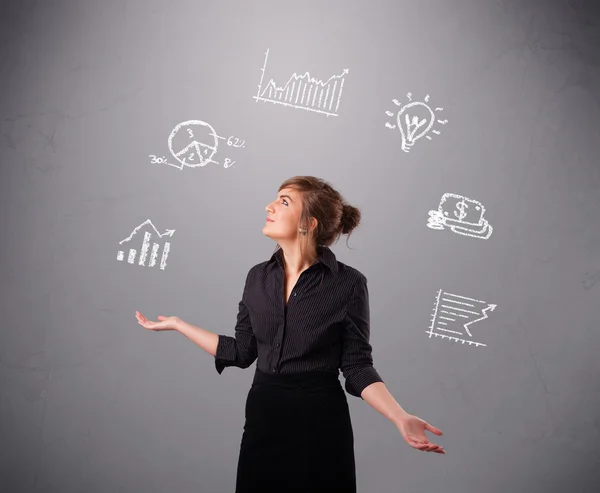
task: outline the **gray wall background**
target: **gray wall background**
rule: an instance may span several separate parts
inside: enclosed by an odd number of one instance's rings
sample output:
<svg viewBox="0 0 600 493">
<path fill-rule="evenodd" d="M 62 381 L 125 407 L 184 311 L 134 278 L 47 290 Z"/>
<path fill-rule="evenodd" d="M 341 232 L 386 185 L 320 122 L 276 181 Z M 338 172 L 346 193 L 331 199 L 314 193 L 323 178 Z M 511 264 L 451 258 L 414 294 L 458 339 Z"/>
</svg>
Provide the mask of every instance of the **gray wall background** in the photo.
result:
<svg viewBox="0 0 600 493">
<path fill-rule="evenodd" d="M 266 206 L 283 180 L 297 174 L 317 175 L 331 182 L 364 216 L 346 246 L 345 236 L 332 248 L 340 260 L 362 271 L 369 280 L 374 365 L 401 406 L 444 430 L 445 456 L 410 449 L 393 425 L 365 402 L 348 396 L 354 428 L 359 492 L 597 492 L 600 475 L 600 344 L 598 306 L 600 301 L 600 15 L 592 2 L 463 0 L 283 2 L 111 1 L 2 2 L 0 18 L 0 310 L 0 490 L 8 492 L 233 492 L 246 397 L 255 369 L 228 368 L 218 376 L 213 358 L 178 333 L 149 333 L 135 322 L 135 309 L 150 317 L 173 314 L 213 332 L 232 335 L 245 276 L 250 266 L 269 258 L 276 244 L 261 234 Z M 254 100 L 268 48 L 265 78 L 283 83 L 295 72 L 324 79 L 348 69 L 337 117 Z M 480 347 L 427 336 L 436 294 L 439 289 L 498 305 L 488 318 L 471 327 Z M 209 123 L 221 137 L 214 164 L 182 169 L 151 162 L 150 154 L 174 160 L 166 142 L 175 125 L 192 118 Z M 428 211 L 436 209 L 444 192 L 481 200 L 494 233 L 486 240 L 427 228 Z M 430 104 L 447 123 L 403 153 L 400 132 L 386 128 L 386 110 L 397 111 L 409 91 L 417 101 L 430 94 Z M 174 228 L 166 270 L 116 261 L 119 243 L 148 218 L 160 232 Z M 246 141 L 243 149 L 226 145 L 229 135 Z M 225 169 L 225 157 L 236 163 Z"/>
</svg>

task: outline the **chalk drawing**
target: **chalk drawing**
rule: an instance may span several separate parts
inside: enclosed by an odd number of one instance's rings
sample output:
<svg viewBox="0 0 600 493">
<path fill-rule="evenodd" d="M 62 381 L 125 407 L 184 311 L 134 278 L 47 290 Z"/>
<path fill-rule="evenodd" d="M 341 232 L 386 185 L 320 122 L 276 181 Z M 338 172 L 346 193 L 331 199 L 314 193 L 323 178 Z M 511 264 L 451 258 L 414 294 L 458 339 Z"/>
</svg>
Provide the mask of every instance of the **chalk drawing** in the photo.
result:
<svg viewBox="0 0 600 493">
<path fill-rule="evenodd" d="M 412 101 L 412 94 L 408 92 L 407 97 L 410 102 L 403 105 L 397 99 L 393 99 L 394 104 L 398 106 L 402 106 L 397 113 L 385 110 L 386 115 L 392 117 L 396 117 L 395 125 L 388 122 L 385 123 L 385 127 L 392 129 L 398 128 L 401 134 L 402 140 L 402 150 L 408 153 L 416 141 L 424 136 L 430 141 L 432 136 L 426 135 L 430 131 L 437 135 L 441 134 L 438 130 L 432 129 L 435 122 L 445 125 L 448 120 L 436 120 L 436 112 L 444 110 L 440 107 L 435 107 L 435 113 L 428 104 L 430 96 L 427 94 L 423 101 Z M 423 114 L 426 116 L 419 120 L 419 113 Z M 416 131 L 422 128 L 418 134 Z M 413 117 L 408 117 L 410 113 Z M 413 115 L 416 111 L 417 115 Z"/>
<path fill-rule="evenodd" d="M 176 125 L 170 134 L 167 142 L 168 148 L 178 164 L 171 163 L 166 157 L 153 154 L 149 155 L 152 164 L 166 164 L 181 170 L 185 167 L 203 167 L 210 163 L 220 164 L 212 158 L 216 155 L 219 145 L 219 140 L 225 140 L 226 138 L 218 135 L 210 124 L 200 120 L 187 120 Z M 245 148 L 245 141 L 231 135 L 227 140 L 227 145 L 234 148 Z M 223 167 L 227 169 L 236 163 L 229 158 L 224 158 Z"/>
<path fill-rule="evenodd" d="M 266 86 L 262 87 L 269 52 L 267 48 L 257 95 L 253 97 L 257 101 L 264 101 L 323 114 L 327 116 L 337 116 L 345 78 L 349 71 L 345 69 L 338 75 L 334 75 L 325 81 L 311 77 L 307 71 L 302 75 L 294 73 L 283 86 L 278 86 L 274 80 L 270 79 Z"/>
<path fill-rule="evenodd" d="M 446 227 L 455 233 L 481 239 L 488 239 L 493 232 L 493 228 L 483 216 L 485 212 L 485 208 L 479 201 L 470 199 L 463 196 L 451 193 L 446 193 L 442 196 L 437 210 L 430 210 L 427 226 L 432 229 L 438 230 L 442 230 Z"/>
<path fill-rule="evenodd" d="M 132 239 L 140 239 L 141 243 L 137 265 L 141 266 L 154 267 L 156 262 L 160 252 L 160 263 L 159 264 L 161 270 L 165 269 L 167 260 L 170 250 L 171 242 L 166 240 L 170 239 L 175 231 L 174 229 L 167 229 L 164 233 L 160 234 L 149 218 L 133 230 L 129 236 L 119 242 L 119 245 L 127 244 L 124 246 L 133 245 Z M 135 264 L 138 250 L 132 247 L 128 251 L 127 263 L 131 264 Z M 150 253 L 150 259 L 147 266 L 148 253 L 153 235 L 156 235 L 158 241 L 153 242 Z M 125 254 L 124 250 L 117 251 L 117 261 L 123 261 Z M 136 234 L 143 232 L 143 239 Z M 162 243 L 162 251 L 160 251 Z"/>
<path fill-rule="evenodd" d="M 453 341 L 465 343 L 476 346 L 487 346 L 487 344 L 475 341 L 471 332 L 469 326 L 484 319 L 488 318 L 488 311 L 494 311 L 497 305 L 474 299 L 445 292 L 440 289 L 435 299 L 435 305 L 432 314 L 431 324 L 427 332 L 431 338 L 433 336 Z"/>
</svg>

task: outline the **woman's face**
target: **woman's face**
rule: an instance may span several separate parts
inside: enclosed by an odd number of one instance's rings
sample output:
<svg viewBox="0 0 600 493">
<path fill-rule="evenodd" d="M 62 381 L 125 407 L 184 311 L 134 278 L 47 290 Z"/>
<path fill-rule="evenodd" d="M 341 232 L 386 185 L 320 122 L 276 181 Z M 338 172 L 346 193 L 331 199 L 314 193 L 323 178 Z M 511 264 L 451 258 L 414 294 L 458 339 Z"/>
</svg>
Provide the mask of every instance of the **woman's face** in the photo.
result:
<svg viewBox="0 0 600 493">
<path fill-rule="evenodd" d="M 299 233 L 298 229 L 302 208 L 301 197 L 299 193 L 294 190 L 286 187 L 279 192 L 277 198 L 266 206 L 267 218 L 266 222 L 263 228 L 263 233 L 267 236 L 276 241 L 285 240 L 292 240 L 296 239 Z"/>
</svg>

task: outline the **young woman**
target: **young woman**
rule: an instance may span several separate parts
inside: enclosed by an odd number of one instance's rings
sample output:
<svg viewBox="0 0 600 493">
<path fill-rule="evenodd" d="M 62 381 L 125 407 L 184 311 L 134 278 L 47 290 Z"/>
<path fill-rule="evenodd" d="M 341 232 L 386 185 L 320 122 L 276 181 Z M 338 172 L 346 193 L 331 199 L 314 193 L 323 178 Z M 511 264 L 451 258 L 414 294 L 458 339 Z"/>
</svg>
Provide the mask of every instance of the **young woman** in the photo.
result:
<svg viewBox="0 0 600 493">
<path fill-rule="evenodd" d="M 338 378 L 340 368 L 345 378 L 345 389 L 351 395 L 362 399 L 394 423 L 405 441 L 416 449 L 444 454 L 443 447 L 431 443 L 425 434 L 425 430 L 441 436 L 441 431 L 416 416 L 409 414 L 394 400 L 373 365 L 369 340 L 370 324 L 367 279 L 361 272 L 337 260 L 329 246 L 338 240 L 341 234 L 349 234 L 360 222 L 360 211 L 347 203 L 327 182 L 312 176 L 297 176 L 285 181 L 279 188 L 277 199 L 266 206 L 267 218 L 262 232 L 278 244 L 270 260 L 255 265 L 248 272 L 235 326 L 235 337 L 214 334 L 175 317 L 158 316 L 158 321 L 150 321 L 137 311 L 136 316 L 140 325 L 149 330 L 178 330 L 214 357 L 216 369 L 221 374 L 225 367 L 248 368 L 256 359 L 257 368 L 246 402 L 244 431 L 242 437 L 237 470 L 236 493 L 308 493 L 325 492 L 356 493 L 356 486 L 353 431 L 346 396 Z"/>
</svg>

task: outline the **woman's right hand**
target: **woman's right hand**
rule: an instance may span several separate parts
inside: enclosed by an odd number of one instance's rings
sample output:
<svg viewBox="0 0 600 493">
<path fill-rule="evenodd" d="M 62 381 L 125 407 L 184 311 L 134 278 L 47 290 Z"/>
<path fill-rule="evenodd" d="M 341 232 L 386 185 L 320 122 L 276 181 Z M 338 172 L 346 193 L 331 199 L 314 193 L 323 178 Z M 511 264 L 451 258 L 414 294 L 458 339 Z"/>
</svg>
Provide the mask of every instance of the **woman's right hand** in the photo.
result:
<svg viewBox="0 0 600 493">
<path fill-rule="evenodd" d="M 158 316 L 158 321 L 153 321 L 149 320 L 138 311 L 136 311 L 135 314 L 139 324 L 143 327 L 149 330 L 157 331 L 168 330 L 178 330 L 179 325 L 182 320 L 175 316 L 166 317 L 162 316 Z"/>
</svg>

